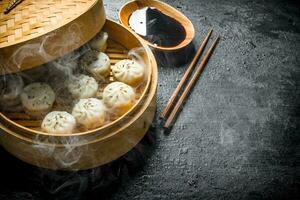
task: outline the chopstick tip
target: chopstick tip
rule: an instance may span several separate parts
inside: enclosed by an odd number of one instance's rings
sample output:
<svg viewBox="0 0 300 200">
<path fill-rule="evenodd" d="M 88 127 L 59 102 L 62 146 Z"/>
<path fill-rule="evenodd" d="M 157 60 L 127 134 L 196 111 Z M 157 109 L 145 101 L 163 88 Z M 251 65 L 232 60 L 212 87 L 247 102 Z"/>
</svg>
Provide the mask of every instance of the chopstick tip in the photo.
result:
<svg viewBox="0 0 300 200">
<path fill-rule="evenodd" d="M 165 133 L 166 133 L 170 132 L 170 128 L 171 129 L 169 124 L 164 124 L 163 127 Z"/>
<path fill-rule="evenodd" d="M 209 30 L 208 34 L 206 35 L 209 37 L 210 37 L 213 31 L 213 27 L 212 26 Z"/>
</svg>

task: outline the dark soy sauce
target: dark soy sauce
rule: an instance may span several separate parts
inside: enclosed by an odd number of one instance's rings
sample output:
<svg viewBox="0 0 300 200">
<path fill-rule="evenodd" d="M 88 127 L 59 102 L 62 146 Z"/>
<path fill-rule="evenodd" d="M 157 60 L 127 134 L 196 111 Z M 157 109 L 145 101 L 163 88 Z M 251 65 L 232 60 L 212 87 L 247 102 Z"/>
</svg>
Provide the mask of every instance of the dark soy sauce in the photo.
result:
<svg viewBox="0 0 300 200">
<path fill-rule="evenodd" d="M 157 9 L 155 8 L 146 7 L 133 12 L 129 20 L 129 25 L 135 32 L 148 41 L 156 45 L 164 47 L 172 47 L 177 45 L 181 43 L 186 37 L 186 33 L 184 27 L 175 19 L 171 17 L 166 15 Z"/>
</svg>

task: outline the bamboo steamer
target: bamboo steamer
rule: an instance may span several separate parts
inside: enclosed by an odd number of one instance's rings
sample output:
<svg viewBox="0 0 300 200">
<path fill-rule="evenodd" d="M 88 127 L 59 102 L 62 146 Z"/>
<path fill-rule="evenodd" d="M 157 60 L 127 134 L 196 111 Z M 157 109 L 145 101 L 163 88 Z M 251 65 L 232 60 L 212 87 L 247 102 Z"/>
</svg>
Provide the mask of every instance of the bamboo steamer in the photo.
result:
<svg viewBox="0 0 300 200">
<path fill-rule="evenodd" d="M 21 3 L 8 14 L 4 14 L 3 11 L 11 0 L 2 0 L 0 3 L 0 75 L 17 72 L 29 69 L 51 61 L 64 55 L 78 48 L 87 42 L 97 34 L 104 25 L 106 17 L 102 0 L 65 0 L 61 1 L 53 0 L 26 0 Z"/>
<path fill-rule="evenodd" d="M 131 31 L 127 28 L 107 19 L 103 30 L 108 32 L 110 39 L 117 42 L 106 51 L 110 55 L 120 54 L 127 49 L 140 48 L 143 52 L 142 57 L 148 69 L 148 80 L 137 104 L 120 118 L 100 128 L 86 132 L 79 132 L 74 134 L 56 135 L 47 134 L 27 127 L 22 126 L 9 118 L 3 113 L 0 114 L 0 143 L 6 150 L 16 157 L 28 163 L 39 167 L 57 170 L 83 170 L 93 168 L 110 162 L 120 157 L 132 149 L 144 136 L 152 123 L 155 114 L 156 106 L 157 72 L 157 64 L 151 50 Z"/>
</svg>

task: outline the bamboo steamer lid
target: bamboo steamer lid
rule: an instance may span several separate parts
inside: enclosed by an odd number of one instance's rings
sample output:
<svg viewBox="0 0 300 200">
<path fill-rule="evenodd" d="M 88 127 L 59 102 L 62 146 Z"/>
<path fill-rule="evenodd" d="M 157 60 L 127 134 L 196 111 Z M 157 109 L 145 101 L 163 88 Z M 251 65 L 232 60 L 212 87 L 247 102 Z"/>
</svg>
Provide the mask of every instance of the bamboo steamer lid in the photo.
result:
<svg viewBox="0 0 300 200">
<path fill-rule="evenodd" d="M 106 18 L 102 0 L 25 0 L 10 12 L 4 15 L 4 11 L 11 0 L 2 0 L 0 3 L 0 75 L 18 72 L 36 67 L 42 64 L 49 62 L 74 50 L 86 43 L 96 35 L 103 27 Z"/>
</svg>

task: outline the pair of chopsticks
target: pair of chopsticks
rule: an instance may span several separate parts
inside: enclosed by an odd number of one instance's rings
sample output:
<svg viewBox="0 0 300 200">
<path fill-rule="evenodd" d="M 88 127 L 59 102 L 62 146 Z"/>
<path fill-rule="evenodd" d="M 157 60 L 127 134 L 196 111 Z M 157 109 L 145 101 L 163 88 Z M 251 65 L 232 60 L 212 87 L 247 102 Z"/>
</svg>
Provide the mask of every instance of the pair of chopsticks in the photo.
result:
<svg viewBox="0 0 300 200">
<path fill-rule="evenodd" d="M 164 125 L 163 127 L 167 129 L 173 124 L 173 122 L 176 118 L 183 103 L 188 96 L 191 90 L 195 84 L 206 64 L 213 52 L 220 38 L 219 34 L 214 40 L 212 44 L 204 56 L 202 60 L 196 69 L 195 73 L 194 74 L 188 83 L 186 82 L 190 79 L 191 74 L 194 69 L 206 46 L 211 35 L 213 30 L 211 29 L 206 36 L 198 50 L 191 63 L 177 87 L 171 96 L 166 106 L 160 116 L 160 118 L 166 120 Z M 187 85 L 182 94 L 179 98 L 176 104 L 175 103 L 175 102 L 183 88 L 186 83 L 187 83 Z"/>
</svg>

